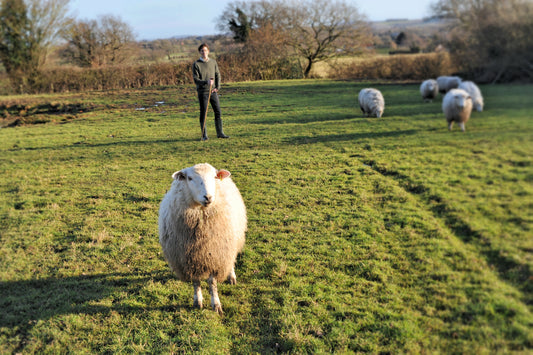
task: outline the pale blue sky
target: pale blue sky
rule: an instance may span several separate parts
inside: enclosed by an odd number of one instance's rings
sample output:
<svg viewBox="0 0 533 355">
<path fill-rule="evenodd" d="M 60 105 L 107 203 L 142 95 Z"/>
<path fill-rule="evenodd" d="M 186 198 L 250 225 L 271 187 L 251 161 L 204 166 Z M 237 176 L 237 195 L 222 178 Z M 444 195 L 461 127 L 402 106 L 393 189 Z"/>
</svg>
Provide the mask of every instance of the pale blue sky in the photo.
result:
<svg viewBox="0 0 533 355">
<path fill-rule="evenodd" d="M 169 38 L 174 36 L 191 35 L 202 35 L 217 34 L 216 26 L 216 20 L 228 4 L 234 0 L 70 0 L 70 11 L 79 19 L 95 19 L 99 16 L 109 14 L 118 16 L 132 27 L 138 40 L 146 39 Z M 428 6 L 437 0 L 345 0 L 357 7 L 370 21 L 379 21 L 394 18 L 420 19 L 430 15 Z"/>
</svg>

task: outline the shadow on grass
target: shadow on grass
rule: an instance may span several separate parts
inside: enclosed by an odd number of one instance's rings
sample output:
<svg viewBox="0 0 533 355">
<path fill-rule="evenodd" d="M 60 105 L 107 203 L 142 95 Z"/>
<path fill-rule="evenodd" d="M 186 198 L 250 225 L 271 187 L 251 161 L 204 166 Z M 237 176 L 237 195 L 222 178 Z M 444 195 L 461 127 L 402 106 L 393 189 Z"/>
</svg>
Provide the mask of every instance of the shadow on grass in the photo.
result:
<svg viewBox="0 0 533 355">
<path fill-rule="evenodd" d="M 360 118 L 364 118 L 359 113 L 354 111 L 354 113 L 347 114 L 343 113 L 326 115 L 313 115 L 311 116 L 303 114 L 295 115 L 292 113 L 286 116 L 281 116 L 278 118 L 273 117 L 266 119 L 260 119 L 258 120 L 250 119 L 249 124 L 304 124 L 316 122 L 340 121 L 345 120 L 350 120 Z"/>
<path fill-rule="evenodd" d="M 76 142 L 72 144 L 41 147 L 21 147 L 15 146 L 6 150 L 10 151 L 29 151 L 52 150 L 58 150 L 68 148 L 91 148 L 112 147 L 123 146 L 130 147 L 128 146 L 154 145 L 174 143 L 179 144 L 177 143 L 194 142 L 203 143 L 201 140 L 201 131 L 197 135 L 183 138 L 169 139 L 140 140 L 122 140 L 116 139 L 111 142 L 94 143 L 86 142 Z"/>
<path fill-rule="evenodd" d="M 370 138 L 399 137 L 409 135 L 413 135 L 418 132 L 415 130 L 403 130 L 399 131 L 379 132 L 354 133 L 352 134 L 333 134 L 329 135 L 309 136 L 301 136 L 291 137 L 285 140 L 285 143 L 290 144 L 309 144 L 329 142 L 348 141 L 356 141 Z"/>
<path fill-rule="evenodd" d="M 111 305 L 99 303 L 105 299 L 113 299 L 114 294 L 127 294 L 131 297 L 142 296 L 144 288 L 149 280 L 164 283 L 175 279 L 169 271 L 160 271 L 153 273 L 116 273 L 60 278 L 50 278 L 39 280 L 11 281 L 0 281 L 0 328 L 12 328 L 20 339 L 29 339 L 35 325 L 59 315 L 82 314 L 94 315 L 99 314 L 107 315 L 114 311 L 123 315 L 134 314 L 144 314 L 148 311 L 155 311 L 174 312 L 182 307 L 193 312 L 192 304 L 189 304 L 190 299 L 179 301 L 185 304 L 159 305 L 152 307 L 125 303 L 121 300 L 113 301 Z M 256 341 L 246 346 L 258 352 L 263 352 L 266 348 L 273 352 L 285 351 L 293 348 L 294 344 L 280 336 L 281 325 L 278 325 L 279 311 L 272 315 L 269 306 L 272 299 L 281 299 L 280 295 L 275 296 L 276 290 L 270 290 L 266 292 L 258 292 L 256 297 L 252 301 L 254 305 L 254 315 L 243 320 L 243 330 L 244 334 L 252 328 L 256 330 Z M 21 341 L 14 353 L 24 352 L 25 342 Z"/>
<path fill-rule="evenodd" d="M 150 280 L 166 281 L 170 278 L 166 272 L 159 273 L 129 274 L 107 274 L 61 278 L 51 278 L 39 280 L 15 281 L 0 281 L 0 288 L 0 327 L 26 326 L 39 320 L 45 320 L 58 314 L 85 313 L 92 314 L 114 310 L 133 311 L 135 307 L 125 306 L 118 304 L 116 306 L 106 307 L 98 305 L 91 305 L 92 302 L 97 302 L 118 290 L 136 293 Z"/>
<path fill-rule="evenodd" d="M 246 349 L 233 349 L 237 352 L 268 353 L 292 353 L 297 347 L 294 341 L 283 335 L 284 323 L 286 323 L 285 318 L 289 316 L 284 309 L 285 296 L 282 293 L 282 289 L 288 287 L 275 283 L 273 284 L 257 286 L 251 293 L 249 301 L 252 307 L 250 314 L 239 322 L 242 333 L 249 333 L 254 334 L 255 341 L 247 345 Z"/>
</svg>

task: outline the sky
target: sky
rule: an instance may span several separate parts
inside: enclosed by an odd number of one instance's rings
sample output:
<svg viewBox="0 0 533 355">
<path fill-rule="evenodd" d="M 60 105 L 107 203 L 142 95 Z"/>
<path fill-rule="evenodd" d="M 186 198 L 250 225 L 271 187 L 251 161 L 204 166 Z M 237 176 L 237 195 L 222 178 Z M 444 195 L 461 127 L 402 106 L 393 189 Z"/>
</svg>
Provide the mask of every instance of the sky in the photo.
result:
<svg viewBox="0 0 533 355">
<path fill-rule="evenodd" d="M 79 20 L 95 19 L 103 15 L 112 15 L 117 16 L 131 27 L 138 40 L 149 40 L 170 38 L 175 36 L 204 35 L 211 35 L 220 33 L 216 28 L 217 19 L 229 3 L 235 0 L 81 0 L 70 0 L 69 6 L 71 13 Z M 355 6 L 369 21 L 379 21 L 402 18 L 413 19 L 420 19 L 430 15 L 429 6 L 437 0 L 345 0 L 346 2 Z"/>
</svg>

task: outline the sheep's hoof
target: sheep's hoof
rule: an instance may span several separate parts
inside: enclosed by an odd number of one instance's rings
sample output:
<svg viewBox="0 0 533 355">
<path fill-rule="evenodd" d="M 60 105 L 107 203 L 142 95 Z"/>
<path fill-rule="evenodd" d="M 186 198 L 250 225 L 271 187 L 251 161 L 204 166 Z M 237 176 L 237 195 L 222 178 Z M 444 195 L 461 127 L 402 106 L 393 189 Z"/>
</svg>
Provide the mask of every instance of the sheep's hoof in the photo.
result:
<svg viewBox="0 0 533 355">
<path fill-rule="evenodd" d="M 212 306 L 214 312 L 215 311 L 218 315 L 222 316 L 224 313 L 220 304 L 216 304 Z"/>
<path fill-rule="evenodd" d="M 227 282 L 232 285 L 236 285 L 237 283 L 236 277 L 233 275 L 229 275 L 231 276 L 228 276 Z"/>
<path fill-rule="evenodd" d="M 201 301 L 195 300 L 193 304 L 193 307 L 196 308 L 202 309 L 203 307 L 203 305 Z"/>
</svg>

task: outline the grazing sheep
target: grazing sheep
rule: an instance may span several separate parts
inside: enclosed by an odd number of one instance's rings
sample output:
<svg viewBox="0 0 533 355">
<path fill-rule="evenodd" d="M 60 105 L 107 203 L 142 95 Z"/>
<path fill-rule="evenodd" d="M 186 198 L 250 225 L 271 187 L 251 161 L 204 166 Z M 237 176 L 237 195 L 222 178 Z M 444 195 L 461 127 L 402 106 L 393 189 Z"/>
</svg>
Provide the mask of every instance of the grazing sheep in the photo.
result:
<svg viewBox="0 0 533 355">
<path fill-rule="evenodd" d="M 470 81 L 464 81 L 459 85 L 459 89 L 463 89 L 464 90 L 472 97 L 473 105 L 474 109 L 478 111 L 478 112 L 482 112 L 483 111 L 484 103 L 483 97 L 481 92 L 479 88 L 474 82 Z"/>
<path fill-rule="evenodd" d="M 454 122 L 457 122 L 463 132 L 465 131 L 465 123 L 469 120 L 472 109 L 472 100 L 469 94 L 465 91 L 461 89 L 451 89 L 444 97 L 442 106 L 446 119 L 448 123 L 448 129 L 451 130 Z"/>
<path fill-rule="evenodd" d="M 227 279 L 231 284 L 236 284 L 236 277 L 234 267 L 237 255 L 244 247 L 247 224 L 246 209 L 240 192 L 230 177 L 230 172 L 226 170 L 218 170 L 206 163 L 186 168 L 174 173 L 171 187 L 162 200 L 159 212 L 159 239 L 166 261 L 179 279 L 187 282 L 192 281 L 194 288 L 194 307 L 202 308 L 203 299 L 200 284 L 201 280 L 208 279 L 212 308 L 219 314 L 223 313 L 217 290 L 217 281 L 221 282 Z"/>
<path fill-rule="evenodd" d="M 372 88 L 365 88 L 360 91 L 358 97 L 359 104 L 362 112 L 368 116 L 374 116 L 378 118 L 382 117 L 385 106 L 385 102 L 381 92 L 379 90 Z"/>
<path fill-rule="evenodd" d="M 423 99 L 427 102 L 431 102 L 438 94 L 439 87 L 437 81 L 433 79 L 428 79 L 421 83 L 420 90 Z"/>
<path fill-rule="evenodd" d="M 460 84 L 462 80 L 460 77 L 456 76 L 440 76 L 437 78 L 437 82 L 439 89 L 440 93 L 445 93 L 452 89 L 457 88 Z"/>
</svg>

